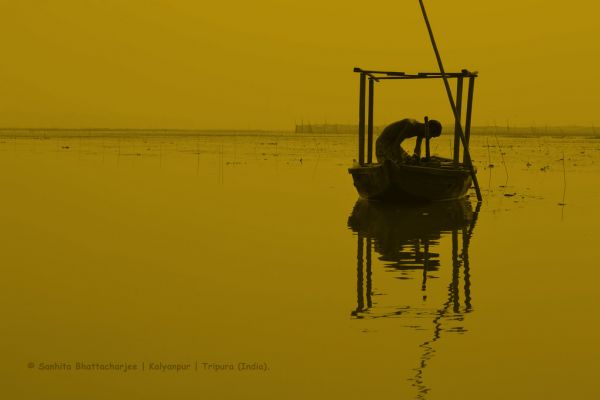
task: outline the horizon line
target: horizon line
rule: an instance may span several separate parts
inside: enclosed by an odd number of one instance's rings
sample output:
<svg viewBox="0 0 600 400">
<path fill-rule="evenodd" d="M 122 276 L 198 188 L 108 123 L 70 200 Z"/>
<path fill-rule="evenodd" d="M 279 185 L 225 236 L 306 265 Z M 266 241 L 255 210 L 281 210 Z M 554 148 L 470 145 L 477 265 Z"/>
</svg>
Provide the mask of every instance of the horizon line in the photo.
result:
<svg viewBox="0 0 600 400">
<path fill-rule="evenodd" d="M 294 132 L 294 129 L 270 128 L 272 129 L 262 128 L 165 128 L 122 128 L 92 127 L 64 127 L 0 127 L 0 132 L 5 131 L 105 131 L 140 131 L 159 132 L 163 131 L 182 132 L 233 132 L 237 131 L 242 132 Z M 495 125 L 484 125 L 472 125 L 471 128 L 476 128 L 515 129 L 531 129 L 562 128 L 585 128 L 596 129 L 595 125 L 562 124 L 552 125 L 545 124 L 541 125 Z M 305 124 L 308 126 L 358 126 L 358 124 L 336 123 L 319 123 L 315 124 Z M 374 125 L 378 127 L 383 127 L 388 125 Z M 454 126 L 454 124 L 442 125 L 445 126 Z M 294 127 L 303 125 L 296 124 Z"/>
</svg>

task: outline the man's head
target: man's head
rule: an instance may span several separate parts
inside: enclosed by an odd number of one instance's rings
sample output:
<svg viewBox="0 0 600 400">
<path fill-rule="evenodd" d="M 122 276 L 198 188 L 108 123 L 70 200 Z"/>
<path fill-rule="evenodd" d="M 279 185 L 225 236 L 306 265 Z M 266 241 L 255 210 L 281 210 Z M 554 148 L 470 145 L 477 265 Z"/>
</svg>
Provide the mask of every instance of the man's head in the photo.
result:
<svg viewBox="0 0 600 400">
<path fill-rule="evenodd" d="M 430 120 L 428 121 L 429 131 L 429 137 L 439 137 L 441 134 L 442 130 L 442 126 L 440 122 L 436 120 Z"/>
</svg>

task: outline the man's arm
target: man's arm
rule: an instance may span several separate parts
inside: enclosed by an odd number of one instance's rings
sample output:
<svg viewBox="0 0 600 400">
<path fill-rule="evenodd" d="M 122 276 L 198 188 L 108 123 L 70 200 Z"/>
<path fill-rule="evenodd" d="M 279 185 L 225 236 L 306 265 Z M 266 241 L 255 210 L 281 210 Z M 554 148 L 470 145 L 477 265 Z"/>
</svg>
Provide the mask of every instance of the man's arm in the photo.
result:
<svg viewBox="0 0 600 400">
<path fill-rule="evenodd" d="M 416 155 L 419 159 L 421 156 L 421 150 L 423 138 L 420 134 L 419 136 L 418 134 L 414 151 L 414 155 Z"/>
</svg>

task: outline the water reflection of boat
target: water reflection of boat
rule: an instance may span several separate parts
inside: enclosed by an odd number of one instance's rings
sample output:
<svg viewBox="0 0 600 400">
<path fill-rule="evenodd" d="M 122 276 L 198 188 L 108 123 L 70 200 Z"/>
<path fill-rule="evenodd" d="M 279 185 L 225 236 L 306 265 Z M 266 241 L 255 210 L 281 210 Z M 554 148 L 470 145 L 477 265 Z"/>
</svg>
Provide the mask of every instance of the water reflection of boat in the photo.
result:
<svg viewBox="0 0 600 400">
<path fill-rule="evenodd" d="M 379 260 L 383 261 L 387 267 L 399 271 L 422 271 L 421 289 L 425 292 L 428 276 L 431 271 L 438 271 L 440 265 L 439 254 L 433 251 L 444 234 L 452 236 L 453 272 L 453 278 L 458 279 L 458 269 L 462 263 L 468 269 L 468 244 L 477 213 L 472 210 L 470 202 L 466 199 L 454 201 L 434 203 L 423 205 L 402 205 L 371 202 L 359 198 L 348 220 L 348 226 L 357 233 L 358 245 L 358 283 L 362 288 L 365 278 L 367 286 L 371 287 L 371 255 L 373 248 L 379 255 Z M 357 313 L 367 310 L 372 302 L 371 294 L 368 289 L 358 300 Z M 459 230 L 462 234 L 462 254 L 459 259 Z M 468 279 L 468 271 L 465 271 L 465 279 Z M 368 307 L 364 307 L 365 299 Z M 465 282 L 466 288 L 470 282 Z M 470 302 L 469 298 L 464 299 Z"/>
<path fill-rule="evenodd" d="M 348 227 L 357 234 L 357 304 L 351 315 L 357 319 L 380 318 L 404 318 L 410 327 L 421 330 L 431 326 L 433 336 L 421 344 L 422 355 L 411 381 L 422 399 L 430 389 L 424 384 L 424 371 L 435 352 L 434 345 L 441 337 L 443 331 L 466 332 L 463 324 L 464 316 L 472 310 L 471 285 L 471 273 L 468 250 L 479 211 L 480 202 L 474 211 L 467 199 L 421 205 L 402 205 L 371 202 L 359 198 L 348 220 Z M 400 273 L 419 278 L 421 295 L 419 299 L 401 294 L 401 299 L 390 307 L 384 307 L 373 300 L 374 290 L 372 252 L 377 254 L 386 271 L 393 274 Z M 450 238 L 452 247 L 447 293 L 442 304 L 432 307 L 425 306 L 427 283 L 432 273 L 441 274 L 445 264 L 436 249 L 444 237 Z"/>
</svg>

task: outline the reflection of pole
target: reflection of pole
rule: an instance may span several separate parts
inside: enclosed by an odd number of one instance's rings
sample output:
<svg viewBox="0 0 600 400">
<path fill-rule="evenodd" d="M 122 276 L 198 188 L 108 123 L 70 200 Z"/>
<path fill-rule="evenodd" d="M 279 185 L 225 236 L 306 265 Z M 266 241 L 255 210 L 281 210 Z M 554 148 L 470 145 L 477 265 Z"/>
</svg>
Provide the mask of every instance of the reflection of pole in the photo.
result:
<svg viewBox="0 0 600 400">
<path fill-rule="evenodd" d="M 477 203 L 475 212 L 474 212 L 471 223 L 469 229 L 468 237 L 469 241 L 473 234 L 474 229 L 477 221 L 478 215 L 481 209 L 481 203 Z"/>
<path fill-rule="evenodd" d="M 458 251 L 458 230 L 455 228 L 452 232 L 452 280 L 448 286 L 448 297 L 442 308 L 435 312 L 436 316 L 433 321 L 434 327 L 434 333 L 433 338 L 421 344 L 420 347 L 423 351 L 419 365 L 416 369 L 413 386 L 418 390 L 417 398 L 424 399 L 429 391 L 429 387 L 425 383 L 423 378 L 425 369 L 435 354 L 435 350 L 433 344 L 441 338 L 441 333 L 446 330 L 442 328 L 442 321 L 446 316 L 451 304 L 455 312 L 462 316 L 459 303 L 458 285 L 460 270 L 460 261 Z M 470 291 L 470 275 L 468 249 L 477 218 L 482 203 L 477 203 L 476 209 L 469 227 L 462 227 L 462 258 L 464 263 L 465 297 L 465 312 L 472 311 Z"/>
<path fill-rule="evenodd" d="M 415 255 L 415 262 L 419 263 L 421 260 L 420 241 L 419 239 L 416 239 L 414 243 L 413 248 Z"/>
<path fill-rule="evenodd" d="M 358 233 L 357 242 L 357 306 L 356 310 L 352 312 L 352 315 L 358 315 L 356 314 L 364 309 L 363 283 L 363 255 L 364 239 L 362 234 Z"/>
<path fill-rule="evenodd" d="M 443 305 L 443 307 L 435 312 L 436 316 L 433 320 L 434 330 L 433 338 L 421 344 L 420 346 L 424 351 L 421 357 L 421 361 L 418 368 L 415 369 L 416 372 L 413 386 L 417 388 L 419 392 L 416 398 L 425 399 L 425 395 L 428 393 L 429 389 L 425 384 L 423 377 L 423 373 L 428 364 L 426 363 L 435 355 L 435 351 L 433 344 L 441 338 L 441 334 L 444 330 L 442 326 L 442 320 L 445 316 L 454 298 L 453 291 L 453 287 L 452 283 L 448 285 L 448 300 Z"/>
<path fill-rule="evenodd" d="M 472 237 L 476 222 L 477 222 L 478 215 L 481 209 L 481 203 L 477 203 L 476 209 L 474 211 L 471 223 L 468 229 L 464 226 L 462 231 L 463 241 L 463 251 L 464 273 L 464 281 L 465 303 L 466 312 L 470 312 L 472 310 L 471 295 L 470 268 L 470 264 L 468 252 L 471 237 Z"/>
<path fill-rule="evenodd" d="M 367 306 L 369 309 L 372 305 L 371 293 L 372 291 L 372 282 L 371 253 L 372 249 L 371 238 L 367 238 L 366 243 L 367 248 L 366 249 L 366 294 Z"/>
<path fill-rule="evenodd" d="M 460 312 L 459 303 L 458 283 L 459 277 L 459 269 L 460 265 L 458 257 L 458 233 L 456 229 L 452 229 L 452 266 L 453 264 L 452 273 L 452 278 L 451 289 L 453 300 L 453 308 L 454 312 Z"/>
<path fill-rule="evenodd" d="M 427 276 L 429 265 L 429 242 L 428 238 L 423 240 L 424 244 L 424 255 L 423 268 L 422 291 L 425 291 L 426 289 Z"/>
<path fill-rule="evenodd" d="M 462 256 L 464 268 L 464 283 L 465 309 L 468 313 L 472 308 L 471 304 L 470 283 L 470 268 L 468 252 L 469 244 L 469 234 L 467 228 L 463 226 L 462 231 Z"/>
</svg>

